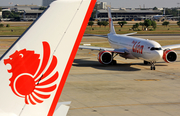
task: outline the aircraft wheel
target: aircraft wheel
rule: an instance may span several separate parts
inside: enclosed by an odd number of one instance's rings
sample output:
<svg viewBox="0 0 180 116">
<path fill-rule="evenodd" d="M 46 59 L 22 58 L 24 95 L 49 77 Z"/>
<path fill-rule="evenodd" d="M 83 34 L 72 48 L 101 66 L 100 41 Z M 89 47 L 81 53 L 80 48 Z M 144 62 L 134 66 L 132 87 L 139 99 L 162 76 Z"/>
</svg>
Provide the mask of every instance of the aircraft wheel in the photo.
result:
<svg viewBox="0 0 180 116">
<path fill-rule="evenodd" d="M 155 66 L 153 66 L 155 65 L 151 66 L 151 70 L 155 70 Z"/>
</svg>

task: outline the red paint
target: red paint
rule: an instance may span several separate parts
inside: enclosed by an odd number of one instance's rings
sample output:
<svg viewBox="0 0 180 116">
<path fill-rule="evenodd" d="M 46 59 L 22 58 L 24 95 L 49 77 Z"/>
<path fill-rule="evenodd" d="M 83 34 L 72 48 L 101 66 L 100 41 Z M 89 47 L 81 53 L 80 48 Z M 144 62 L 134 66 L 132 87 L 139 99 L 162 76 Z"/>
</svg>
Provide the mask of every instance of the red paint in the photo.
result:
<svg viewBox="0 0 180 116">
<path fill-rule="evenodd" d="M 108 53 L 111 54 L 111 52 L 107 51 L 101 51 L 103 52 L 99 52 L 98 57 L 98 61 L 102 64 L 106 64 L 104 63 L 103 62 L 101 59 L 101 58 L 104 53 Z"/>
<path fill-rule="evenodd" d="M 143 54 L 144 45 L 140 45 L 141 42 L 133 41 L 132 43 L 134 44 L 132 48 L 132 50 L 134 53 Z"/>
<path fill-rule="evenodd" d="M 170 63 L 170 61 L 168 61 L 167 56 L 170 52 L 175 52 L 172 50 L 165 50 L 163 54 L 163 58 L 165 62 Z"/>
<path fill-rule="evenodd" d="M 111 18 L 109 18 L 109 27 L 111 30 Z"/>
<path fill-rule="evenodd" d="M 35 82 L 33 78 L 31 76 L 27 75 L 23 75 L 19 77 L 16 82 L 15 86 L 18 93 L 22 95 L 27 95 L 31 94 L 34 90 L 35 86 Z"/>
<path fill-rule="evenodd" d="M 40 60 L 39 58 L 40 54 L 35 54 L 35 52 L 33 51 L 28 50 L 24 49 L 16 52 L 9 56 L 9 58 L 4 60 L 4 64 L 10 64 L 12 68 L 7 72 L 12 73 L 12 77 L 8 80 L 10 80 L 10 86 L 14 94 L 17 95 L 17 96 L 25 99 L 25 103 L 28 104 L 36 105 L 38 103 L 42 103 L 43 101 L 35 97 L 34 94 L 38 96 L 40 98 L 44 100 L 49 98 L 50 96 L 50 92 L 54 91 L 56 88 L 56 84 L 51 84 L 55 81 L 56 81 L 59 75 L 58 72 L 54 72 L 56 73 L 52 76 L 51 77 L 49 76 L 55 68 L 57 64 L 57 59 L 54 55 L 49 67 L 48 68 L 44 73 L 45 74 L 41 75 L 47 65 L 47 64 L 50 59 L 50 47 L 48 43 L 47 42 L 43 42 L 43 57 L 41 67 L 40 64 Z M 41 93 L 35 92 L 36 90 L 42 92 L 49 92 L 45 95 Z M 39 87 L 43 86 L 46 85 L 46 87 L 40 89 Z"/>
<path fill-rule="evenodd" d="M 102 65 L 103 63 L 101 60 L 101 58 L 102 54 L 106 51 L 103 51 L 99 53 L 98 56 L 98 60 Z"/>
<path fill-rule="evenodd" d="M 69 59 L 64 72 L 60 83 L 59 85 L 55 96 L 49 111 L 48 116 L 52 116 L 54 112 L 58 101 L 63 89 L 65 83 L 71 67 L 73 62 L 79 46 L 82 38 L 83 36 L 87 25 L 92 12 L 96 2 L 96 0 L 91 0 L 91 3 L 90 4 L 87 12 L 82 25 L 77 38 L 74 46 Z"/>
</svg>

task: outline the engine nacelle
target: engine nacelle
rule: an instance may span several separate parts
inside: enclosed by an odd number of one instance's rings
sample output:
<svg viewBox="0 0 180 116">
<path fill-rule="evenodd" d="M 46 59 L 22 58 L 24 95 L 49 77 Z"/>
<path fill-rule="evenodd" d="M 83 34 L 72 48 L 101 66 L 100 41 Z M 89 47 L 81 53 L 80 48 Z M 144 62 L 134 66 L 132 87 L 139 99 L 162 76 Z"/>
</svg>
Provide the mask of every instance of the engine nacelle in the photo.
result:
<svg viewBox="0 0 180 116">
<path fill-rule="evenodd" d="M 98 57 L 99 62 L 103 64 L 107 64 L 105 65 L 110 64 L 111 64 L 113 59 L 112 54 L 111 52 L 107 51 L 101 51 L 103 52 L 99 52 Z"/>
<path fill-rule="evenodd" d="M 163 58 L 165 62 L 169 63 L 174 62 L 177 60 L 177 53 L 175 51 L 171 50 L 165 50 L 163 54 Z"/>
</svg>

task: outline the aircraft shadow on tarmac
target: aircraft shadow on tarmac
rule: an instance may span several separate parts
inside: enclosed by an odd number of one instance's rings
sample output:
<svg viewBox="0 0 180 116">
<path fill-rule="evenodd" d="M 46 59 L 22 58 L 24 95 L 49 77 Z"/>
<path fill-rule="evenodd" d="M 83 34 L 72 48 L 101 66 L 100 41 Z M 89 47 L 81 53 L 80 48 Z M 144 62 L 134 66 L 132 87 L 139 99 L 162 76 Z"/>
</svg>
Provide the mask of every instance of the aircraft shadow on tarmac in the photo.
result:
<svg viewBox="0 0 180 116">
<path fill-rule="evenodd" d="M 103 65 L 97 61 L 93 61 L 87 60 L 88 58 L 86 59 L 75 59 L 73 63 L 73 66 L 80 67 L 91 67 L 97 69 L 104 70 L 119 71 L 137 71 L 142 70 L 137 68 L 131 67 L 131 65 L 138 65 L 136 64 L 124 64 L 126 63 L 122 64 L 119 64 L 119 63 L 115 65 Z"/>
<path fill-rule="evenodd" d="M 115 65 L 103 65 L 97 61 L 93 61 L 87 60 L 90 58 L 86 58 L 82 59 L 75 59 L 73 63 L 73 66 L 80 67 L 91 67 L 96 69 L 105 70 L 121 71 L 138 71 L 142 69 L 140 68 L 131 67 L 131 66 L 136 65 L 144 66 L 144 64 L 142 63 L 118 63 Z M 156 66 L 167 66 L 165 62 L 158 62 L 157 61 Z M 150 65 L 145 65 L 148 67 L 150 67 Z"/>
</svg>

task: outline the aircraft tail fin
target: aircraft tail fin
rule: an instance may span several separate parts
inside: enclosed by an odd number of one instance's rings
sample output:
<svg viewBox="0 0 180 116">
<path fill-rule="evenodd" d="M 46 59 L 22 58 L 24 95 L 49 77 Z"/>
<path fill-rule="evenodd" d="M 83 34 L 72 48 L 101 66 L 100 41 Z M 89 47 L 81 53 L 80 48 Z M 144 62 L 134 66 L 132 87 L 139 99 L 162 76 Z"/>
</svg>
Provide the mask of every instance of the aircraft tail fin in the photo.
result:
<svg viewBox="0 0 180 116">
<path fill-rule="evenodd" d="M 110 33 L 112 34 L 116 34 L 114 27 L 111 13 L 111 10 L 108 6 L 108 15 L 109 21 Z"/>
<path fill-rule="evenodd" d="M 0 105 L 0 116 L 53 116 L 56 106 L 58 102 L 74 59 L 85 30 L 94 7 L 96 0 L 56 0 L 50 4 L 50 5 L 45 11 L 27 30 L 7 51 L 0 59 L 0 68 L 1 72 L 0 79 L 0 90 L 1 94 Z"/>
<path fill-rule="evenodd" d="M 165 14 L 166 10 L 165 8 L 164 8 L 163 16 L 167 15 Z"/>
</svg>

